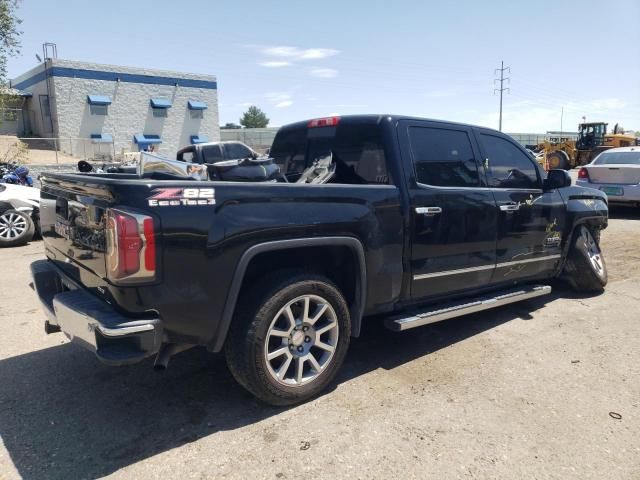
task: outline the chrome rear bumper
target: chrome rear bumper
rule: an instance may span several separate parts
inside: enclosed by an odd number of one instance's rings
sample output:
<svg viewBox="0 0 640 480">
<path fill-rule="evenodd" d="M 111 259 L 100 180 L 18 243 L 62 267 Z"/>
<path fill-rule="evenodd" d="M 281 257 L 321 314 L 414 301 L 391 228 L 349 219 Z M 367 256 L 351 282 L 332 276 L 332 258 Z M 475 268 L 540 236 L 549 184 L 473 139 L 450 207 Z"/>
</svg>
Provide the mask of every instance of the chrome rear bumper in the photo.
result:
<svg viewBox="0 0 640 480">
<path fill-rule="evenodd" d="M 113 306 L 89 293 L 67 277 L 49 261 L 41 260 L 30 264 L 36 292 L 47 316 L 45 329 L 48 333 L 60 330 L 72 340 L 95 352 L 99 360 L 110 365 L 121 365 L 135 363 L 158 352 L 162 343 L 163 333 L 162 322 L 157 318 L 129 318 L 116 311 Z"/>
</svg>

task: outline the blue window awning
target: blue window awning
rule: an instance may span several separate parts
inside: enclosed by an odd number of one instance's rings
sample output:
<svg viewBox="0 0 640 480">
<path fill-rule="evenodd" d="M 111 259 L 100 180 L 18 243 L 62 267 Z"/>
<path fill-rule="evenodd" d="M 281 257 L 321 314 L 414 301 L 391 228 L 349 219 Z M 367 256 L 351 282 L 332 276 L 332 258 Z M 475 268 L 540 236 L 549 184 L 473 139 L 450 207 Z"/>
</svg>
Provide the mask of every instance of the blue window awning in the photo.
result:
<svg viewBox="0 0 640 480">
<path fill-rule="evenodd" d="M 209 141 L 207 137 L 208 136 L 203 135 L 193 135 L 189 138 L 191 139 L 191 144 L 197 144 L 210 142 Z"/>
<path fill-rule="evenodd" d="M 150 103 L 152 108 L 171 108 L 172 104 L 171 105 L 171 100 L 163 98 L 151 98 Z"/>
<path fill-rule="evenodd" d="M 92 105 L 109 105 L 113 102 L 109 96 L 97 95 L 88 95 L 87 98 L 89 104 Z"/>
<path fill-rule="evenodd" d="M 19 96 L 29 98 L 33 96 L 33 93 L 28 91 L 20 91 L 18 94 Z"/>
<path fill-rule="evenodd" d="M 135 134 L 134 137 L 134 142 L 139 145 L 159 144 L 163 143 L 159 135 L 155 135 Z"/>
<path fill-rule="evenodd" d="M 188 108 L 191 110 L 204 110 L 208 108 L 206 103 L 194 100 L 188 100 Z"/>
<path fill-rule="evenodd" d="M 113 143 L 113 138 L 111 134 L 91 134 L 90 139 L 91 137 L 92 143 Z"/>
</svg>

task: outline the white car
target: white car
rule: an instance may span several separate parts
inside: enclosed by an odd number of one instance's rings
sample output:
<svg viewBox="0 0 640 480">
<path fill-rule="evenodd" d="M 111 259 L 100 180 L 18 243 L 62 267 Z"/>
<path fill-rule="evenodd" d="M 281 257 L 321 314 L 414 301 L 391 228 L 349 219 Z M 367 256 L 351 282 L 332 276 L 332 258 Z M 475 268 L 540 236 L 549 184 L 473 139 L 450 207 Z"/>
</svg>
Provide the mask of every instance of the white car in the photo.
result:
<svg viewBox="0 0 640 480">
<path fill-rule="evenodd" d="M 634 146 L 609 149 L 602 152 L 590 163 L 580 168 L 576 182 L 577 186 L 593 188 L 603 191 L 607 196 L 610 204 L 640 205 L 640 146 Z"/>
<path fill-rule="evenodd" d="M 22 245 L 32 240 L 33 236 L 39 229 L 39 218 L 40 190 L 36 188 L 17 185 L 0 183 L 0 247 L 5 247 Z"/>
</svg>

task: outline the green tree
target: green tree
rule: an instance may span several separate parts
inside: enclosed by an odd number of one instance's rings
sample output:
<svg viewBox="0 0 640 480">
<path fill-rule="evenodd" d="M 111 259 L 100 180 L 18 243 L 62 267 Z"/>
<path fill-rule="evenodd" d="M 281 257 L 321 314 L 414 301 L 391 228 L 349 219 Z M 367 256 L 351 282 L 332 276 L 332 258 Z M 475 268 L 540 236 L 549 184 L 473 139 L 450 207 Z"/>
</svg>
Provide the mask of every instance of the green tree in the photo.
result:
<svg viewBox="0 0 640 480">
<path fill-rule="evenodd" d="M 251 105 L 248 109 L 242 116 L 239 123 L 246 128 L 263 128 L 268 127 L 269 119 L 263 111 L 256 106 Z"/>
<path fill-rule="evenodd" d="M 6 86 L 7 82 L 7 61 L 9 57 L 13 57 L 19 54 L 21 44 L 20 37 L 22 33 L 17 27 L 23 22 L 16 16 L 16 11 L 20 0 L 0 0 L 0 86 Z"/>
</svg>

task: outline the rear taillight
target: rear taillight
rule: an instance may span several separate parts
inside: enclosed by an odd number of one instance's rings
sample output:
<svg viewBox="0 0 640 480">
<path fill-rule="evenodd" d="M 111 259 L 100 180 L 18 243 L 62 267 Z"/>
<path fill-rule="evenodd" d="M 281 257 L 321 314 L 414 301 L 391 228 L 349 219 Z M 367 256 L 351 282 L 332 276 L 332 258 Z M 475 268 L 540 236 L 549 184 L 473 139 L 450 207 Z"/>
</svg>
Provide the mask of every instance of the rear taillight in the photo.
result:
<svg viewBox="0 0 640 480">
<path fill-rule="evenodd" d="M 108 209 L 107 213 L 106 232 L 106 244 L 107 248 L 106 257 L 107 276 L 112 282 L 120 284 L 131 284 L 152 281 L 156 278 L 156 247 L 154 223 L 152 217 L 113 209 Z"/>
<path fill-rule="evenodd" d="M 307 127 L 309 128 L 326 127 L 337 126 L 340 120 L 340 116 L 334 116 L 330 117 L 327 117 L 315 119 L 309 121 Z"/>
<path fill-rule="evenodd" d="M 580 179 L 589 181 L 590 180 L 588 171 L 585 167 L 581 167 L 578 173 L 578 178 Z"/>
</svg>

